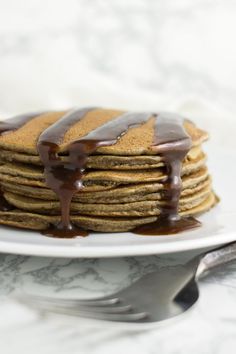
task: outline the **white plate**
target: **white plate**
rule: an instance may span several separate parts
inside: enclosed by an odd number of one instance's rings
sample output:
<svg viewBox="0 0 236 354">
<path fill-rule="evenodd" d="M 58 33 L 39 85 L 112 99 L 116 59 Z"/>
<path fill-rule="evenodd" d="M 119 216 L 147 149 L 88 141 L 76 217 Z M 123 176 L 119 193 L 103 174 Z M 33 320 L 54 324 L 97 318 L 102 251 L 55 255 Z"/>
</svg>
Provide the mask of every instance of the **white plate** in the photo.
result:
<svg viewBox="0 0 236 354">
<path fill-rule="evenodd" d="M 189 250 L 219 245 L 231 241 L 236 240 L 236 216 L 235 195 L 236 167 L 236 151 L 232 149 L 221 149 L 212 147 L 208 150 L 209 158 L 209 167 L 213 176 L 214 186 L 221 199 L 221 203 L 216 208 L 199 218 L 202 222 L 202 227 L 193 231 L 189 231 L 173 236 L 140 236 L 129 233 L 102 233 L 98 234 L 92 233 L 88 238 L 64 239 L 54 239 L 43 236 L 39 233 L 13 229 L 5 227 L 0 227 L 0 252 L 14 253 L 18 254 L 61 257 L 110 257 L 127 256 L 159 254 Z"/>
</svg>

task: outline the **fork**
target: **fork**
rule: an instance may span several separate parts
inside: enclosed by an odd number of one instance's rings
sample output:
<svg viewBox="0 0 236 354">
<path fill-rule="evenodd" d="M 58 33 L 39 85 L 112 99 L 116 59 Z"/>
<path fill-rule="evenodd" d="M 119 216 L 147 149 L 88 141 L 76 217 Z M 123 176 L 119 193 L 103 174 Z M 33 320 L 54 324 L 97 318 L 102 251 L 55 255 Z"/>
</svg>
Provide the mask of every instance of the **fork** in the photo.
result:
<svg viewBox="0 0 236 354">
<path fill-rule="evenodd" d="M 43 312 L 51 312 L 68 315 L 90 318 L 101 320 L 121 322 L 147 323 L 160 321 L 171 318 L 185 312 L 198 300 L 199 292 L 197 284 L 197 280 L 207 274 L 211 269 L 236 259 L 236 241 L 225 246 L 213 250 L 202 255 L 197 256 L 185 264 L 172 267 L 167 267 L 145 275 L 128 287 L 109 296 L 90 299 L 79 299 L 57 298 L 34 295 L 28 294 L 16 295 L 15 298 L 18 302 Z"/>
</svg>

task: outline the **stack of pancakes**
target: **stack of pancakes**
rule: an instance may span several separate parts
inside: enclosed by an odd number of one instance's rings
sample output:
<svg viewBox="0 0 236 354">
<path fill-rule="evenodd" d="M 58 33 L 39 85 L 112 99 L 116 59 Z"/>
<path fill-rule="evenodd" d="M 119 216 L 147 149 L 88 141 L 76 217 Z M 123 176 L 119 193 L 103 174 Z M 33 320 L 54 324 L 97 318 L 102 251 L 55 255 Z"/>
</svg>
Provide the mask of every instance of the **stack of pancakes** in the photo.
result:
<svg viewBox="0 0 236 354">
<path fill-rule="evenodd" d="M 158 156 L 150 147 L 153 143 L 154 119 L 150 118 L 147 123 L 131 129 L 112 146 L 101 147 L 92 155 L 88 157 L 85 173 L 83 177 L 83 189 L 74 195 L 71 205 L 71 220 L 83 228 L 96 231 L 113 232 L 130 230 L 137 226 L 155 221 L 160 214 L 160 207 L 164 202 L 164 182 L 166 178 L 166 170 L 162 156 Z M 18 129 L 7 133 L 0 136 L 0 186 L 5 199 L 13 208 L 8 211 L 0 211 L 0 223 L 28 229 L 43 230 L 60 220 L 60 205 L 57 195 L 45 184 L 44 171 L 37 149 L 37 142 L 40 134 L 68 112 L 48 112 L 35 117 Z M 199 129 L 191 122 L 186 120 L 184 124 L 185 129 L 192 139 L 192 147 L 183 161 L 182 170 L 182 191 L 179 206 L 179 215 L 194 215 L 207 211 L 218 201 L 212 190 L 211 181 L 206 165 L 206 156 L 202 150 L 201 145 L 208 138 L 207 133 Z M 69 128 L 60 144 L 59 154 L 62 160 L 67 160 L 68 156 L 67 148 L 70 143 L 81 138 L 103 124 L 119 116 L 123 112 L 115 110 L 96 109 L 88 112 L 83 119 Z"/>
</svg>

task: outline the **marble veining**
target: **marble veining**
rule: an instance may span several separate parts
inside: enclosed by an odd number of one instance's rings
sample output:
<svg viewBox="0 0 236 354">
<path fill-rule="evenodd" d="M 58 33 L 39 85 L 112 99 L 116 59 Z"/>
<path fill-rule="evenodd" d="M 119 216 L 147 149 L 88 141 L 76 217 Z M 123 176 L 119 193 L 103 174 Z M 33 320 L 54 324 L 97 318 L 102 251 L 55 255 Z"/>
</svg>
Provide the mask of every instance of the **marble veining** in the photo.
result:
<svg viewBox="0 0 236 354">
<path fill-rule="evenodd" d="M 212 273 L 200 282 L 200 288 L 201 296 L 196 306 L 183 316 L 163 326 L 157 326 L 150 330 L 128 330 L 126 326 L 116 327 L 112 324 L 108 326 L 101 323 L 83 319 L 49 314 L 43 316 L 30 308 L 17 303 L 9 296 L 16 292 L 32 292 L 51 296 L 90 297 L 111 293 L 124 287 L 136 280 L 143 274 L 162 267 L 172 267 L 177 264 L 183 264 L 197 253 L 189 252 L 176 255 L 106 259 L 64 259 L 7 255 L 0 255 L 1 304 L 0 311 L 2 320 L 0 324 L 0 351 L 4 353 L 28 353 L 32 350 L 36 353 L 96 353 L 119 353 L 128 349 L 132 353 L 142 353 L 153 354 L 157 352 L 173 354 L 187 352 L 199 354 L 199 348 L 201 344 L 201 353 L 213 354 L 233 353 L 235 343 L 236 303 L 236 260 Z"/>
</svg>

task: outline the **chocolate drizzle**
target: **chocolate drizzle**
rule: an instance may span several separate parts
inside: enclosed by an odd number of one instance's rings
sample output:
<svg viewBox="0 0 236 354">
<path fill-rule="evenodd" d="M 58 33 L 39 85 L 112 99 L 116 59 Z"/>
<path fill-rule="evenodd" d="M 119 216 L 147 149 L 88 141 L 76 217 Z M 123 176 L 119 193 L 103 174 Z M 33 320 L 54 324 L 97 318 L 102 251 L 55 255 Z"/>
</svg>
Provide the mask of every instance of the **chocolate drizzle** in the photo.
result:
<svg viewBox="0 0 236 354">
<path fill-rule="evenodd" d="M 18 129 L 31 120 L 36 117 L 44 113 L 42 112 L 38 112 L 36 113 L 30 113 L 17 116 L 3 121 L 0 121 L 0 135 L 14 131 Z"/>
<path fill-rule="evenodd" d="M 81 119 L 93 108 L 85 108 L 87 109 L 73 111 L 51 126 L 40 135 L 38 142 L 38 151 L 41 159 L 44 165 L 45 176 L 47 185 L 58 195 L 61 206 L 61 220 L 57 225 L 53 225 L 43 233 L 50 236 L 63 237 L 86 236 L 88 232 L 71 223 L 70 218 L 70 206 L 73 195 L 83 188 L 82 178 L 85 171 L 87 159 L 90 155 L 96 151 L 99 147 L 112 145 L 116 143 L 121 136 L 126 133 L 129 128 L 136 126 L 145 122 L 150 118 L 150 113 L 126 113 L 104 124 L 77 141 L 72 142 L 68 147 L 68 161 L 64 163 L 58 154 L 59 145 L 68 128 Z"/>
<path fill-rule="evenodd" d="M 60 145 L 63 141 L 65 135 L 69 128 L 85 117 L 87 113 L 96 108 L 83 108 L 85 109 L 75 110 L 68 113 L 40 134 L 37 145 L 38 152 L 44 167 L 44 173 L 47 186 L 51 188 L 57 195 L 60 201 L 61 209 L 61 219 L 59 223 L 51 226 L 43 233 L 51 236 L 69 238 L 77 236 L 87 236 L 88 232 L 72 223 L 70 219 L 70 205 L 74 194 L 82 190 L 83 186 L 83 177 L 86 170 L 86 165 L 88 157 L 95 152 L 100 147 L 114 145 L 131 128 L 138 126 L 147 122 L 151 117 L 155 118 L 153 144 L 150 148 L 157 154 L 161 156 L 166 166 L 166 176 L 163 181 L 164 187 L 162 204 L 157 206 L 160 210 L 160 215 L 155 222 L 140 226 L 133 230 L 134 233 L 145 235 L 155 235 L 176 233 L 191 228 L 197 227 L 200 223 L 193 218 L 183 218 L 178 214 L 179 201 L 182 188 L 181 177 L 182 162 L 191 147 L 191 139 L 184 130 L 183 119 L 175 114 L 165 113 L 152 114 L 147 112 L 141 113 L 125 113 L 100 126 L 80 139 L 69 144 L 67 148 L 68 154 L 68 158 L 65 163 L 59 154 L 60 150 Z M 0 134 L 17 129 L 40 113 L 14 117 L 6 122 L 0 122 Z M 5 205 L 0 201 L 0 207 Z"/>
<path fill-rule="evenodd" d="M 44 166 L 44 172 L 46 183 L 57 195 L 60 201 L 61 209 L 61 220 L 58 224 L 50 226 L 43 234 L 51 236 L 69 238 L 77 236 L 84 236 L 88 235 L 88 232 L 72 224 L 70 220 L 70 206 L 73 195 L 83 187 L 81 181 L 85 167 L 84 155 L 85 153 L 78 151 L 78 156 L 75 156 L 74 143 L 68 146 L 69 157 L 67 162 L 63 162 L 60 156 L 58 155 L 60 143 L 61 143 L 67 130 L 77 122 L 81 120 L 88 112 L 95 108 L 86 108 L 84 109 L 71 111 L 44 131 L 43 131 L 38 140 L 37 147 L 41 160 Z"/>
<path fill-rule="evenodd" d="M 199 226 L 201 224 L 194 217 L 181 217 L 178 212 L 179 202 L 182 186 L 181 174 L 182 162 L 190 149 L 192 144 L 191 139 L 184 129 L 182 117 L 169 113 L 159 113 L 156 119 L 154 129 L 154 139 L 152 148 L 156 153 L 160 155 L 165 163 L 167 177 L 164 183 L 164 203 L 158 206 L 160 210 L 160 216 L 155 222 L 139 226 L 132 231 L 135 233 L 145 235 L 151 235 L 174 234 L 187 229 L 191 229 Z"/>
</svg>

